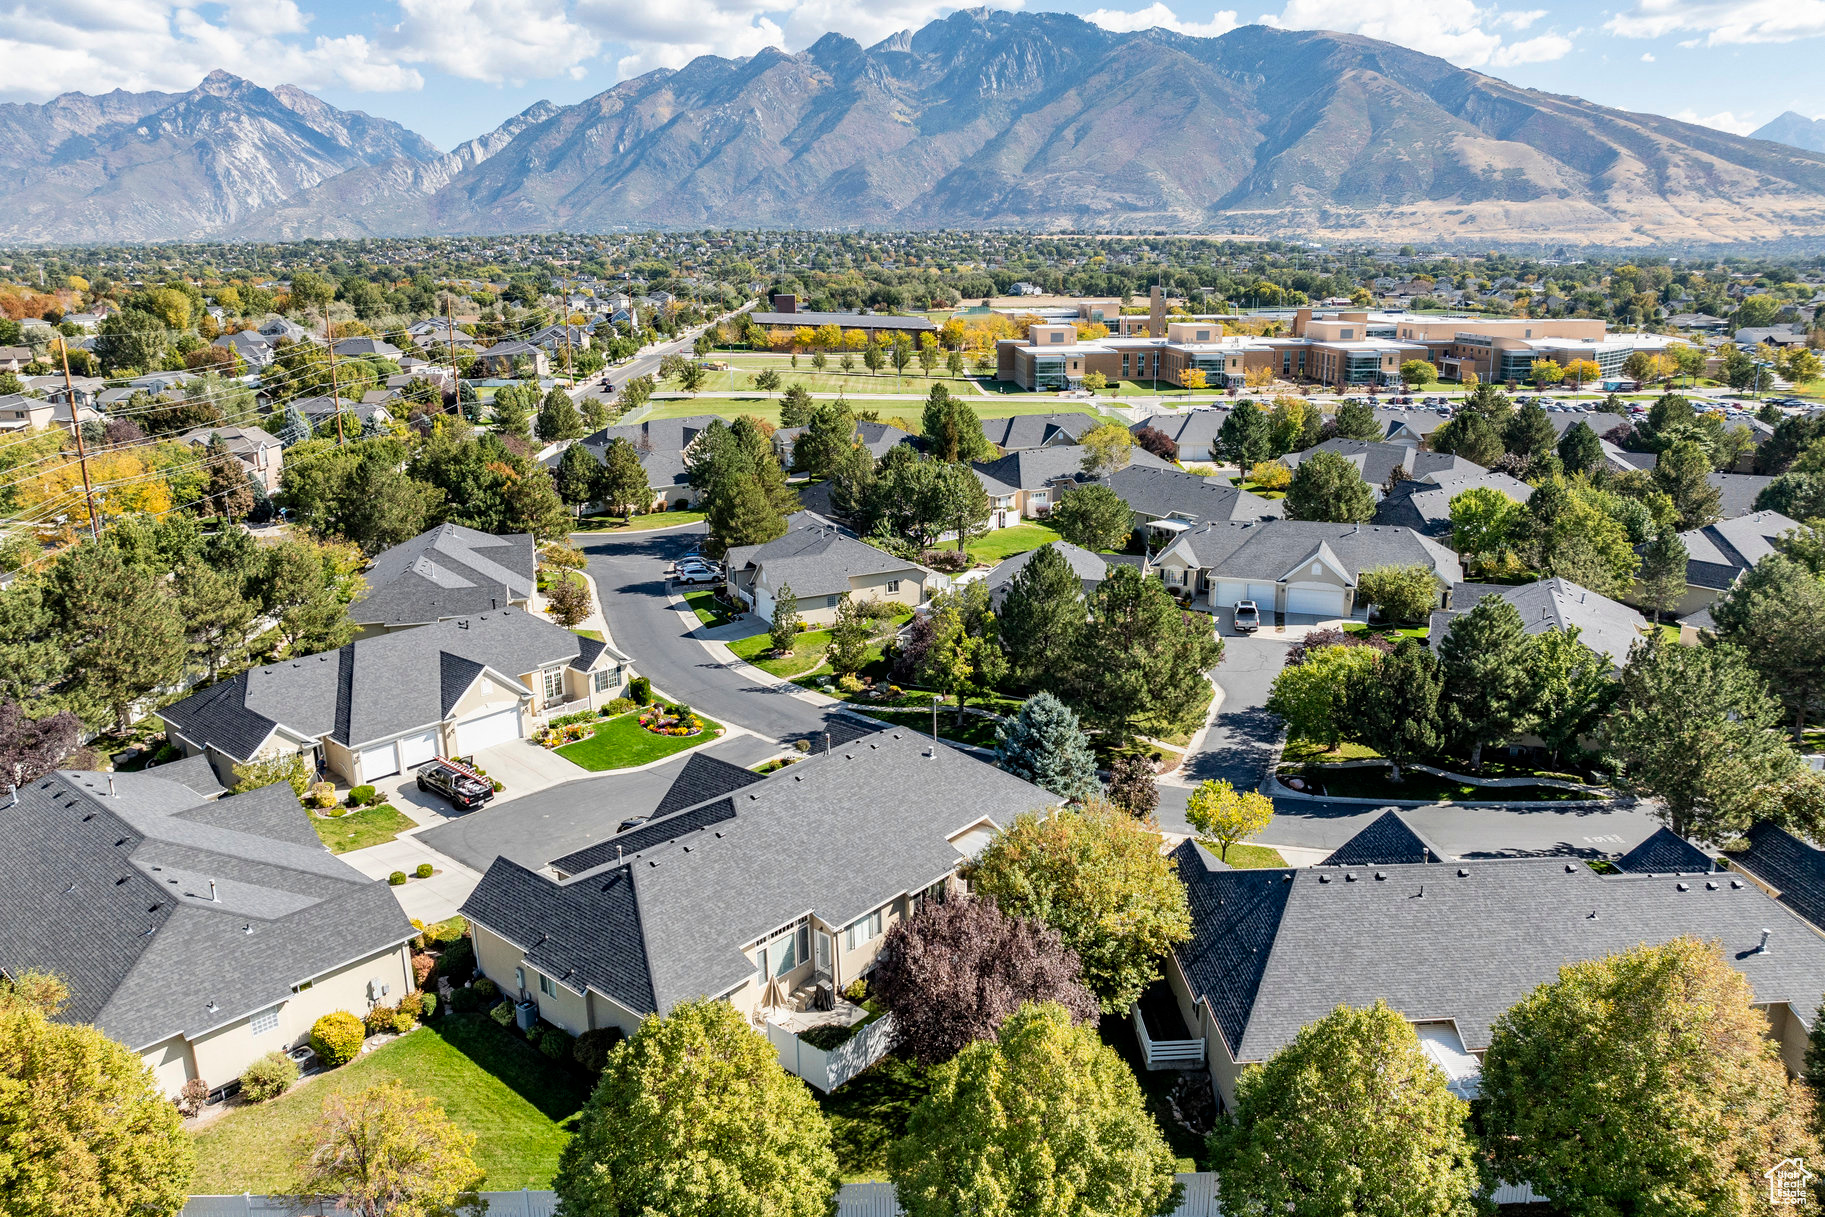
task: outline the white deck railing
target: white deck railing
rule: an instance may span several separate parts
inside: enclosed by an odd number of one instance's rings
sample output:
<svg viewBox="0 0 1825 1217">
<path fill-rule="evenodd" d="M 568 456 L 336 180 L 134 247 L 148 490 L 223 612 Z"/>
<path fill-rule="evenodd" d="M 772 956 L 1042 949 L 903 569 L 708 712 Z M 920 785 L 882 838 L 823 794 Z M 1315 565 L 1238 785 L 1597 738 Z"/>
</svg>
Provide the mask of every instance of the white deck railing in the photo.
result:
<svg viewBox="0 0 1825 1217">
<path fill-rule="evenodd" d="M 1203 1064 L 1205 1060 L 1206 1045 L 1204 1039 L 1168 1040 L 1154 1041 L 1149 1035 L 1138 1001 L 1131 1009 L 1131 1016 L 1147 1069 L 1187 1068 Z"/>
</svg>

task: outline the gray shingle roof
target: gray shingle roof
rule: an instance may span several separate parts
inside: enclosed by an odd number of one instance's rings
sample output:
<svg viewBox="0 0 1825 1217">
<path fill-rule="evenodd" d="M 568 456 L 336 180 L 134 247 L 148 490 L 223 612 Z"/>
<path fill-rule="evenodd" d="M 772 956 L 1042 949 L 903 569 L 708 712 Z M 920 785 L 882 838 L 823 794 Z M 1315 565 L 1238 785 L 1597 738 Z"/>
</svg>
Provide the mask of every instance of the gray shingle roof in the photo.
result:
<svg viewBox="0 0 1825 1217">
<path fill-rule="evenodd" d="M 1634 848 L 1615 861 L 1615 865 L 1622 871 L 1641 874 L 1709 873 L 1715 869 L 1714 860 L 1702 850 L 1663 826 Z"/>
<path fill-rule="evenodd" d="M 1010 450 L 1041 447 L 1045 445 L 1075 443 L 1079 437 L 1105 420 L 1081 411 L 1038 415 L 1024 415 L 981 419 L 982 430 L 990 442 L 1003 449 Z"/>
<path fill-rule="evenodd" d="M 851 577 L 920 570 L 916 565 L 846 535 L 829 525 L 809 524 L 794 528 L 768 544 L 732 548 L 725 557 L 727 570 L 732 573 L 752 567 L 765 571 L 769 584 L 776 590 L 788 584 L 799 598 L 849 592 Z"/>
<path fill-rule="evenodd" d="M 1290 467 L 1295 467 L 1318 452 L 1334 452 L 1354 464 L 1367 483 L 1374 487 L 1383 487 L 1395 468 L 1404 469 L 1410 478 L 1421 478 L 1434 474 L 1480 475 L 1487 472 L 1483 467 L 1456 455 L 1420 450 L 1409 444 L 1391 443 L 1375 443 L 1335 437 L 1302 452 L 1290 453 L 1280 459 Z"/>
<path fill-rule="evenodd" d="M 1398 484 L 1378 502 L 1374 520 L 1376 524 L 1411 528 L 1432 537 L 1447 537 L 1451 533 L 1450 504 L 1452 499 L 1469 489 L 1483 487 L 1497 489 L 1516 502 L 1525 503 L 1531 499 L 1534 488 L 1503 473 L 1489 471 L 1475 474 L 1441 473 L 1428 475 L 1424 480 L 1411 479 Z"/>
<path fill-rule="evenodd" d="M 1445 581 L 1455 583 L 1461 579 L 1461 567 L 1455 554 L 1436 542 L 1404 528 L 1275 519 L 1257 522 L 1207 523 L 1185 531 L 1160 556 L 1161 561 L 1175 555 L 1186 557 L 1190 566 L 1210 570 L 1222 577 L 1278 581 L 1325 546 L 1354 582 L 1362 570 L 1391 565 L 1424 565 Z"/>
<path fill-rule="evenodd" d="M 918 333 L 935 331 L 938 327 L 926 317 L 836 312 L 801 311 L 792 313 L 758 312 L 752 314 L 753 323 L 763 326 L 804 326 L 815 327 L 826 324 L 834 324 L 844 329 L 883 330 L 896 330 Z"/>
<path fill-rule="evenodd" d="M 1013 579 L 1042 549 L 1051 548 L 1063 557 L 1082 583 L 1086 595 L 1097 587 L 1106 578 L 1109 565 L 1107 557 L 1063 541 L 1055 541 L 1003 560 L 989 571 L 984 580 L 991 597 L 998 604 Z"/>
<path fill-rule="evenodd" d="M 1773 823 L 1761 821 L 1745 833 L 1748 849 L 1727 854 L 1730 865 L 1752 874 L 1777 891 L 1779 902 L 1825 933 L 1825 853 Z M 1801 1013 L 1812 1013 L 1810 1007 Z"/>
<path fill-rule="evenodd" d="M 902 444 L 914 444 L 918 442 L 914 436 L 898 427 L 879 422 L 863 421 L 856 424 L 855 436 L 874 458 L 880 460 L 892 448 Z M 797 441 L 806 431 L 807 427 L 789 427 L 776 430 L 773 437 L 784 458 L 789 458 Z"/>
<path fill-rule="evenodd" d="M 102 774 L 59 772 L 22 788 L 14 806 L 0 811 L 9 844 L 13 880 L 0 889 L 0 968 L 54 970 L 71 986 L 64 1018 L 95 1023 L 110 1036 L 139 1049 L 179 1032 L 194 1035 L 285 999 L 294 984 L 407 940 L 414 932 L 386 885 L 369 879 L 325 850 L 285 784 L 213 802 L 155 772 L 111 775 Z"/>
<path fill-rule="evenodd" d="M 1761 491 L 1774 480 L 1774 476 L 1737 473 L 1714 472 L 1707 474 L 1707 482 L 1720 491 L 1719 518 L 1727 519 L 1749 515 L 1753 512 L 1755 502 Z"/>
<path fill-rule="evenodd" d="M 1325 859 L 1322 865 L 1369 867 L 1409 863 L 1439 862 L 1448 860 L 1409 825 L 1397 811 L 1390 809 L 1366 826 Z"/>
<path fill-rule="evenodd" d="M 497 536 L 453 524 L 444 524 L 375 556 L 365 573 L 366 589 L 350 606 L 350 618 L 361 625 L 415 625 L 502 608 L 509 601 L 530 598 L 536 581 L 536 545 L 530 533 Z"/>
<path fill-rule="evenodd" d="M 1058 444 L 1046 447 L 1018 449 L 993 460 L 975 463 L 974 468 L 989 493 L 1011 493 L 1017 490 L 1038 490 L 1060 479 L 1074 479 L 1084 472 L 1083 461 L 1088 449 L 1076 444 Z M 1173 470 L 1174 466 L 1137 447 L 1131 451 L 1129 468 Z"/>
<path fill-rule="evenodd" d="M 732 794 L 765 779 L 760 774 L 700 752 L 694 752 L 654 811 L 654 818 Z"/>
<path fill-rule="evenodd" d="M 505 609 L 360 639 L 334 652 L 266 665 L 201 691 L 160 711 L 162 717 L 193 743 L 213 745 L 237 760 L 248 760 L 278 723 L 305 739 L 328 737 L 351 747 L 386 740 L 413 729 L 444 721 L 457 699 L 484 666 L 512 680 L 558 664 L 585 670 L 604 649 L 572 632 L 519 609 Z"/>
<path fill-rule="evenodd" d="M 1229 410 L 1220 408 L 1192 409 L 1182 414 L 1162 414 L 1152 416 L 1132 425 L 1129 430 L 1137 432 L 1143 427 L 1150 427 L 1165 434 L 1179 445 L 1179 456 L 1182 461 L 1197 462 L 1211 460 L 1210 448 L 1223 422 L 1228 418 Z"/>
<path fill-rule="evenodd" d="M 1647 620 L 1634 609 L 1560 578 L 1551 578 L 1513 586 L 1462 583 L 1453 588 L 1450 610 L 1435 610 L 1430 620 L 1430 636 L 1436 643 L 1456 620 L 1486 597 L 1498 597 L 1516 606 L 1527 634 L 1538 635 L 1552 629 L 1579 628 L 1579 640 L 1592 651 L 1607 657 L 1618 669 L 1626 663 L 1630 648 L 1647 628 Z"/>
<path fill-rule="evenodd" d="M 542 908 L 572 909 L 570 892 L 623 872 L 632 880 L 653 1003 L 635 1009 L 665 1011 L 683 1000 L 726 993 L 753 975 L 741 949 L 808 912 L 839 928 L 900 894 L 922 890 L 954 870 L 963 858 L 948 840 L 984 819 L 1006 825 L 1014 815 L 1055 802 L 1048 793 L 948 746 L 929 751 L 920 737 L 893 730 L 868 734 L 805 760 L 725 798 L 736 814 L 678 838 L 657 822 L 642 825 L 667 839 L 560 884 L 540 878 L 546 889 L 528 888 L 520 869 L 504 861 L 489 870 L 463 911 L 491 929 L 496 917 L 518 917 L 512 937 L 523 946 L 550 933 L 548 966 L 554 975 L 587 968 L 611 939 L 626 960 L 634 957 L 626 926 L 586 922 L 582 933 L 567 937 L 538 920 Z M 613 792 L 584 782 L 572 788 L 579 797 Z M 567 952 L 557 949 L 564 940 L 579 943 Z"/>
<path fill-rule="evenodd" d="M 1262 872 L 1200 872 L 1180 849 L 1180 871 L 1193 895 L 1194 938 L 1177 952 L 1195 994 L 1209 998 L 1237 1061 L 1262 1061 L 1340 1003 L 1361 1007 L 1382 998 L 1411 1020 L 1455 1020 L 1465 1046 L 1476 1053 L 1488 1048 L 1492 1021 L 1534 987 L 1555 977 L 1560 966 L 1687 934 L 1722 944 L 1726 959 L 1748 978 L 1758 1003 L 1782 1002 L 1809 1019 L 1825 986 L 1825 941 L 1751 884 L 1725 875 L 1702 877 L 1599 876 L 1582 862 L 1543 858 Z M 1773 929 L 1772 950 L 1755 953 L 1763 927 Z M 1285 895 L 1276 897 L 1273 879 L 1285 875 Z"/>
<path fill-rule="evenodd" d="M 1729 588 L 1740 574 L 1773 551 L 1773 541 L 1785 532 L 1800 527 L 1797 522 L 1778 512 L 1763 511 L 1730 519 L 1722 519 L 1706 527 L 1681 533 L 1680 537 L 1688 552 L 1687 581 L 1689 585 L 1721 590 Z"/>
<path fill-rule="evenodd" d="M 1155 519 L 1173 518 L 1193 522 L 1250 521 L 1279 518 L 1283 515 L 1283 503 L 1248 493 L 1220 478 L 1208 478 L 1176 470 L 1132 464 L 1102 480 L 1138 514 Z"/>
</svg>

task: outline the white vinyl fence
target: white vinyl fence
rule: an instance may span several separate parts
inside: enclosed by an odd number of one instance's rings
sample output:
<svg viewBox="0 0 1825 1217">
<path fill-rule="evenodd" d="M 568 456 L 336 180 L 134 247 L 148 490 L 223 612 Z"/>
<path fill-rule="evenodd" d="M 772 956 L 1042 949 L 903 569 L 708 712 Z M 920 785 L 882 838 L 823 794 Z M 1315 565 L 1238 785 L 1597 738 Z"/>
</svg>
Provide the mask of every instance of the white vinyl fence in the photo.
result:
<svg viewBox="0 0 1825 1217">
<path fill-rule="evenodd" d="M 766 1034 L 775 1047 L 782 1067 L 820 1091 L 829 1093 L 855 1077 L 890 1051 L 894 1040 L 892 1015 L 885 1015 L 866 1026 L 846 1042 L 831 1050 L 822 1050 L 804 1042 L 796 1033 L 774 1023 L 767 1023 Z"/>
</svg>

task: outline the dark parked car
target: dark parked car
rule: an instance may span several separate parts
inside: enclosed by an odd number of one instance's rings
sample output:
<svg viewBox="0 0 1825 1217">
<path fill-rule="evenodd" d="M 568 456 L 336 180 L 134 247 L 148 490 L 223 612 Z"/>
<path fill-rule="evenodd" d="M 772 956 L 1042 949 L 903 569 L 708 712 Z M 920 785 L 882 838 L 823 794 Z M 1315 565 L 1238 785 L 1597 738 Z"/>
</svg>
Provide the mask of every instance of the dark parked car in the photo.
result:
<svg viewBox="0 0 1825 1217">
<path fill-rule="evenodd" d="M 453 761 L 439 757 L 418 769 L 416 781 L 419 790 L 443 796 L 460 810 L 469 811 L 477 809 L 496 796 L 492 783 Z"/>
</svg>

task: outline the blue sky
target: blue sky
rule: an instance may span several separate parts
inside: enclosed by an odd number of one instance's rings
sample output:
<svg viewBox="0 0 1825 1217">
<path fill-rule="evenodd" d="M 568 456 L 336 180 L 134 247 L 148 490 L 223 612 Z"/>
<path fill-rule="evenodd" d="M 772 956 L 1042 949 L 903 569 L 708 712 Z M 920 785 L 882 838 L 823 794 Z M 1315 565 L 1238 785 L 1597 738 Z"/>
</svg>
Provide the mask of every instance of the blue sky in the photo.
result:
<svg viewBox="0 0 1825 1217">
<path fill-rule="evenodd" d="M 217 66 L 267 85 L 297 83 L 335 104 L 399 120 L 443 147 L 484 132 L 539 98 L 570 104 L 655 67 L 677 67 L 698 54 L 747 55 L 769 44 L 797 51 L 833 28 L 868 44 L 961 7 L 931 0 L 872 7 L 834 0 L 375 0 L 239 0 L 61 0 L 53 5 L 0 2 L 0 101 L 42 101 L 63 91 L 184 90 Z M 1528 86 L 1746 133 L 1784 110 L 1825 117 L 1825 79 L 1816 69 L 1825 29 L 1825 0 L 1631 0 L 1606 9 L 1562 0 L 1278 0 L 1267 7 L 1180 0 L 1027 1 L 1027 6 L 1075 12 L 1111 29 L 1168 28 L 1209 37 L 1248 23 L 1352 31 L 1383 38 Z"/>
</svg>

